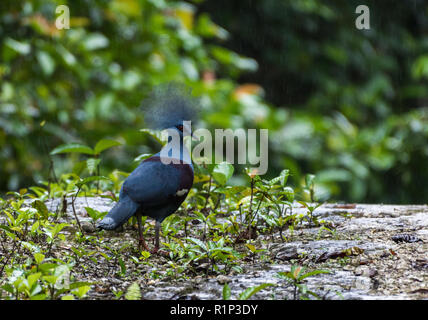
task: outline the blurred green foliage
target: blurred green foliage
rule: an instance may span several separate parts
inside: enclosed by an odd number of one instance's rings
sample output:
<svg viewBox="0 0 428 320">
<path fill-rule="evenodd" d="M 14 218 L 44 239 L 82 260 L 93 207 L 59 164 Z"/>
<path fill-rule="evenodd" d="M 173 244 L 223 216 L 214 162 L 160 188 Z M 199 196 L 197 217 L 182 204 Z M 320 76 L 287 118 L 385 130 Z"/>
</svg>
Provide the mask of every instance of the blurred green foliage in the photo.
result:
<svg viewBox="0 0 428 320">
<path fill-rule="evenodd" d="M 317 192 L 330 193 L 334 198 L 352 201 L 403 203 L 426 203 L 428 186 L 428 55 L 428 2 L 423 0 L 399 1 L 366 1 L 288 0 L 205 1 L 200 9 L 209 12 L 214 21 L 227 29 L 231 36 L 224 46 L 239 53 L 244 53 L 259 61 L 258 72 L 242 74 L 238 81 L 260 83 L 266 91 L 266 99 L 287 110 L 284 126 L 272 136 L 272 153 L 276 158 L 278 167 L 285 166 L 300 180 L 303 172 L 316 173 L 318 186 L 325 186 Z M 370 30 L 358 30 L 355 25 L 357 5 L 367 5 L 370 10 Z"/>
<path fill-rule="evenodd" d="M 256 64 L 254 60 L 245 58 L 215 45 L 204 45 L 204 38 L 223 38 L 228 35 L 225 30 L 211 22 L 207 15 L 195 16 L 196 6 L 176 1 L 117 0 L 113 1 L 67 1 L 71 15 L 71 29 L 59 31 L 55 26 L 55 7 L 65 1 L 2 1 L 0 5 L 1 76 L 0 165 L 0 190 L 16 189 L 24 185 L 46 179 L 49 166 L 49 152 L 60 144 L 71 143 L 94 145 L 103 138 L 114 138 L 126 147 L 116 149 L 106 155 L 104 169 L 121 168 L 129 171 L 137 164 L 132 161 L 138 155 L 160 147 L 150 137 L 138 131 L 145 126 L 140 104 L 155 85 L 171 81 L 183 82 L 194 88 L 194 94 L 202 97 L 202 107 L 209 116 L 208 121 L 211 125 L 229 127 L 234 120 L 236 126 L 244 126 L 244 120 L 241 116 L 243 105 L 232 95 L 237 85 L 231 78 L 215 80 L 215 69 L 221 64 L 226 66 L 236 75 L 243 70 L 254 68 Z M 81 158 L 77 153 L 69 157 L 54 156 L 55 168 L 58 172 L 70 171 L 72 167 L 79 173 Z"/>
<path fill-rule="evenodd" d="M 53 163 L 56 172 L 84 173 L 86 157 L 77 153 L 49 156 L 50 150 L 69 142 L 94 147 L 101 139 L 113 139 L 122 145 L 103 152 L 101 174 L 106 175 L 114 169 L 130 172 L 137 164 L 134 160 L 138 155 L 150 153 L 160 147 L 155 140 L 140 131 L 145 125 L 141 102 L 155 85 L 171 81 L 186 83 L 201 100 L 203 118 L 199 126 L 210 128 L 266 128 L 270 130 L 269 176 L 274 177 L 284 168 L 291 169 L 290 183 L 302 186 L 306 172 L 316 174 L 315 194 L 317 198 L 367 202 L 427 202 L 423 197 L 428 187 L 428 111 L 426 107 L 428 70 L 428 8 L 424 1 L 413 1 L 413 6 L 405 3 L 390 4 L 370 2 L 372 29 L 360 32 L 354 26 L 356 1 L 321 1 L 313 0 L 291 1 L 225 1 L 93 0 L 58 1 L 52 0 L 2 0 L 0 8 L 0 190 L 15 190 L 48 178 Z M 71 27 L 68 31 L 55 28 L 55 7 L 65 3 L 70 7 Z"/>
</svg>

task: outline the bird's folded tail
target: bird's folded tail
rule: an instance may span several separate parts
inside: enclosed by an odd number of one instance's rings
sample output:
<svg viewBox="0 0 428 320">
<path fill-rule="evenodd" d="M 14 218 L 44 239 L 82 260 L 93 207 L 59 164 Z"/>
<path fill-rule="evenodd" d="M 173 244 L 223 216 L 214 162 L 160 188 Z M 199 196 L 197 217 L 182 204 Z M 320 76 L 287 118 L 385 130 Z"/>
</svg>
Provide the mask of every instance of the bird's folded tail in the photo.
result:
<svg viewBox="0 0 428 320">
<path fill-rule="evenodd" d="M 121 199 L 116 204 L 104 218 L 97 224 L 97 228 L 100 229 L 112 230 L 117 228 L 122 225 L 131 217 L 135 214 L 139 206 L 140 205 L 133 201 L 126 195 Z"/>
</svg>

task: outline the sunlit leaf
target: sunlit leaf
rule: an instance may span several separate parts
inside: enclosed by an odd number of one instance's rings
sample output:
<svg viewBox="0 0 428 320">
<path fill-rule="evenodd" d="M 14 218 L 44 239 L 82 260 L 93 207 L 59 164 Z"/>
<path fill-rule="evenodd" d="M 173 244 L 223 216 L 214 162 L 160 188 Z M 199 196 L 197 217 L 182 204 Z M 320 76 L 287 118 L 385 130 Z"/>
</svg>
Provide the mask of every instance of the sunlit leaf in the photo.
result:
<svg viewBox="0 0 428 320">
<path fill-rule="evenodd" d="M 55 60 L 46 52 L 44 51 L 41 51 L 37 52 L 37 59 L 42 70 L 45 75 L 49 76 L 54 72 L 56 63 L 55 64 Z"/>
<path fill-rule="evenodd" d="M 270 283 L 264 283 L 258 286 L 248 288 L 245 290 L 240 294 L 238 299 L 241 300 L 246 300 L 248 299 L 255 294 L 260 291 L 267 287 L 274 286 L 274 284 Z"/>
<path fill-rule="evenodd" d="M 53 150 L 52 150 L 50 154 L 53 155 L 64 153 L 80 153 L 84 154 L 93 155 L 94 153 L 93 149 L 87 146 L 81 144 L 75 143 L 71 143 L 69 144 L 65 144 L 57 147 Z"/>
<path fill-rule="evenodd" d="M 86 162 L 87 168 L 89 172 L 89 174 L 92 174 L 96 172 L 98 166 L 101 161 L 100 159 L 96 158 L 90 158 L 86 160 Z"/>
<path fill-rule="evenodd" d="M 103 34 L 99 33 L 93 33 L 88 36 L 82 43 L 83 46 L 86 50 L 90 51 L 104 48 L 108 46 L 109 44 L 109 40 Z"/>
<path fill-rule="evenodd" d="M 224 185 L 230 178 L 233 174 L 234 170 L 234 166 L 226 162 L 222 162 L 222 163 L 215 165 L 213 170 L 211 173 L 213 177 L 220 185 Z"/>
<path fill-rule="evenodd" d="M 149 154 L 145 153 L 147 154 L 142 154 L 135 158 L 134 161 L 137 162 L 141 162 L 143 160 L 148 158 L 154 154 Z"/>
<path fill-rule="evenodd" d="M 117 141 L 109 139 L 102 139 L 96 144 L 94 148 L 94 152 L 95 154 L 99 154 L 103 151 L 112 147 L 116 146 L 121 145 L 121 143 Z"/>
<path fill-rule="evenodd" d="M 86 178 L 75 184 L 78 186 L 82 186 L 87 184 L 91 182 L 102 180 L 111 180 L 107 177 L 103 176 L 91 176 Z"/>
<path fill-rule="evenodd" d="M 16 52 L 20 54 L 25 55 L 29 54 L 31 51 L 31 46 L 27 43 L 18 41 L 11 38 L 6 38 L 4 41 L 5 45 L 12 49 Z"/>
<path fill-rule="evenodd" d="M 35 200 L 32 204 L 32 207 L 36 209 L 38 212 L 43 218 L 43 219 L 47 219 L 49 215 L 49 212 L 47 207 L 44 202 L 39 200 Z"/>
<path fill-rule="evenodd" d="M 223 300 L 229 300 L 231 296 L 231 290 L 228 284 L 227 283 L 223 286 L 222 295 Z"/>
</svg>

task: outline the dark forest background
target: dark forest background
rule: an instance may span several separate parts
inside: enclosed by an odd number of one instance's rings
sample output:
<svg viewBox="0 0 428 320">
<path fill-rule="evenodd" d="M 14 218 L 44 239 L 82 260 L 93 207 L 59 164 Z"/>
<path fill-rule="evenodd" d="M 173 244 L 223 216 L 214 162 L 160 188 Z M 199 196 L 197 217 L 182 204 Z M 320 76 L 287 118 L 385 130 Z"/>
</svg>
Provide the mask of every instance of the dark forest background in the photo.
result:
<svg viewBox="0 0 428 320">
<path fill-rule="evenodd" d="M 71 171 L 85 176 L 84 157 L 78 154 L 49 155 L 50 151 L 61 144 L 76 142 L 92 146 L 102 138 L 114 139 L 123 145 L 108 150 L 103 156 L 102 173 L 118 169 L 130 172 L 138 163 L 134 160 L 138 155 L 155 151 L 159 146 L 151 137 L 138 130 L 146 126 L 140 106 L 155 85 L 171 81 L 186 83 L 201 100 L 202 120 L 199 126 L 211 128 L 269 128 L 269 176 L 275 176 L 284 168 L 290 169 L 292 185 L 300 185 L 307 173 L 315 174 L 317 198 L 327 200 L 384 203 L 427 203 L 428 184 L 428 2 L 419 0 L 399 1 L 242 0 L 182 1 L 131 0 L 23 1 L 3 0 L 0 4 L 0 189 L 3 193 L 37 184 L 52 177 L 52 165 L 57 175 Z M 70 7 L 71 27 L 68 31 L 55 28 L 55 7 L 65 3 Z M 365 3 L 370 9 L 370 30 L 357 30 L 355 7 Z M 240 180 L 238 171 L 234 181 Z"/>
</svg>

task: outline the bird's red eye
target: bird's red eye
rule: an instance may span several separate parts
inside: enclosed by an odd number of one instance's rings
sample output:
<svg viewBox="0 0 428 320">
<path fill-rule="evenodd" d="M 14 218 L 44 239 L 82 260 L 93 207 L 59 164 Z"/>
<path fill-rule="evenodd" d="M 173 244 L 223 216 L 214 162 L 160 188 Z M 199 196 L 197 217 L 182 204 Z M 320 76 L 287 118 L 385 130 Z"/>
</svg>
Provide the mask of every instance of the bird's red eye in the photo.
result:
<svg viewBox="0 0 428 320">
<path fill-rule="evenodd" d="M 183 131 L 183 125 L 178 125 L 177 127 L 182 133 Z"/>
</svg>

